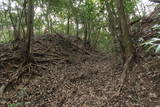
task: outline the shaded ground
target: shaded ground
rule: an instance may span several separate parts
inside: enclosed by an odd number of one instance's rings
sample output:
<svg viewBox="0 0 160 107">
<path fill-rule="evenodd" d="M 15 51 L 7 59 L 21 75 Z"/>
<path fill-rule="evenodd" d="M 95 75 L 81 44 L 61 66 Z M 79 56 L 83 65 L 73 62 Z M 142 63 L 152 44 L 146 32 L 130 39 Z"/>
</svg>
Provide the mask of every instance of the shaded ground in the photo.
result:
<svg viewBox="0 0 160 107">
<path fill-rule="evenodd" d="M 120 93 L 121 94 L 116 94 L 119 89 L 119 80 L 122 73 L 122 69 L 121 65 L 117 65 L 112 58 L 108 57 L 102 53 L 96 51 L 88 50 L 84 49 L 81 44 L 81 40 L 77 38 L 68 38 L 58 35 L 48 35 L 36 38 L 32 44 L 33 48 L 32 53 L 33 60 L 30 64 L 26 65 L 22 65 L 23 60 L 22 53 L 21 44 L 17 49 L 12 49 L 7 45 L 5 45 L 5 49 L 1 54 L 1 66 L 0 73 L 1 81 L 0 79 L 1 90 L 3 93 L 0 98 L 0 102 L 1 106 L 14 105 L 24 106 L 29 107 L 33 107 L 37 106 L 42 107 L 92 107 L 125 106 L 137 106 L 160 107 L 160 73 L 159 60 L 151 58 L 146 59 L 141 61 L 136 64 L 133 71 L 126 80 Z M 80 44 L 75 44 L 78 40 Z M 16 52 L 14 57 L 14 52 Z"/>
<path fill-rule="evenodd" d="M 157 56 L 145 55 L 134 64 L 133 71 L 129 73 L 122 87 L 120 87 L 120 77 L 122 73 L 122 65 L 118 64 L 117 60 L 105 54 L 95 50 L 91 50 L 83 48 L 83 43 L 81 39 L 74 37 L 66 37 L 58 34 L 56 35 L 46 35 L 34 38 L 32 42 L 31 58 L 31 62 L 29 64 L 25 64 L 24 61 L 25 46 L 23 41 L 7 44 L 0 45 L 0 107 L 12 106 L 27 107 L 120 107 L 160 107 L 160 60 Z M 144 26 L 139 35 L 143 35 L 147 38 L 144 34 L 151 34 L 145 32 L 148 31 L 153 34 L 153 30 L 148 30 L 151 29 L 151 24 L 148 25 L 144 24 L 142 25 Z M 153 23 L 148 21 L 144 23 Z M 145 26 L 150 26 L 149 29 Z M 120 93 L 117 93 L 120 88 Z"/>
</svg>

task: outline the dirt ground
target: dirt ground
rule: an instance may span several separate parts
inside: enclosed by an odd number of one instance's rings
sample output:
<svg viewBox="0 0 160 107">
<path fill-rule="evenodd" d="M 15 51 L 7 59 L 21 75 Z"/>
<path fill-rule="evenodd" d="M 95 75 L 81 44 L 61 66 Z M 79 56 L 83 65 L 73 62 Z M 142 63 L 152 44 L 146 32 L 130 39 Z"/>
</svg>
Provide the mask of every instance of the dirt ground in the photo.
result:
<svg viewBox="0 0 160 107">
<path fill-rule="evenodd" d="M 122 66 L 113 58 L 109 56 L 104 53 L 94 50 L 90 50 L 84 49 L 82 45 L 82 41 L 78 38 L 71 37 L 69 38 L 59 35 L 46 35 L 44 36 L 36 37 L 32 43 L 32 59 L 30 63 L 26 64 L 23 62 L 25 49 L 24 49 L 23 42 L 15 43 L 8 44 L 4 44 L 0 46 L 1 50 L 0 57 L 0 107 L 67 107 L 160 107 L 160 60 L 155 57 L 150 57 L 139 59 L 139 61 L 134 64 L 133 71 L 131 71 L 125 80 L 122 87 L 120 87 L 120 77 L 122 73 Z"/>
</svg>

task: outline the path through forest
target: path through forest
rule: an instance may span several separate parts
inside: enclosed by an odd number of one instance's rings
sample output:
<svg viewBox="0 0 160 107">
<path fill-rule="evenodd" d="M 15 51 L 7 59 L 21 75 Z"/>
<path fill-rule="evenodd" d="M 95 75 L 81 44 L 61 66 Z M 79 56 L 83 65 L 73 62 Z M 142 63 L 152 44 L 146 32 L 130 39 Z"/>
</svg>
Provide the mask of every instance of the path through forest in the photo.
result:
<svg viewBox="0 0 160 107">
<path fill-rule="evenodd" d="M 32 43 L 32 58 L 31 63 L 25 65 L 23 62 L 23 41 L 18 43 L 22 45 L 15 45 L 14 49 L 11 44 L 2 45 L 1 48 L 1 62 L 0 77 L 1 91 L 0 104 L 4 106 L 9 105 L 9 104 L 30 107 L 40 106 L 51 107 L 92 107 L 125 106 L 142 106 L 159 107 L 160 103 L 160 93 L 159 68 L 157 63 L 154 63 L 155 59 L 153 60 L 148 59 L 137 62 L 134 66 L 134 72 L 130 72 L 130 73 L 123 85 L 123 87 L 120 87 L 120 77 L 122 73 L 122 65 L 119 65 L 113 57 L 110 57 L 104 53 L 94 50 L 88 50 L 83 47 L 83 43 L 81 39 L 73 37 L 68 37 L 61 35 L 46 35 L 44 36 L 36 37 Z"/>
</svg>

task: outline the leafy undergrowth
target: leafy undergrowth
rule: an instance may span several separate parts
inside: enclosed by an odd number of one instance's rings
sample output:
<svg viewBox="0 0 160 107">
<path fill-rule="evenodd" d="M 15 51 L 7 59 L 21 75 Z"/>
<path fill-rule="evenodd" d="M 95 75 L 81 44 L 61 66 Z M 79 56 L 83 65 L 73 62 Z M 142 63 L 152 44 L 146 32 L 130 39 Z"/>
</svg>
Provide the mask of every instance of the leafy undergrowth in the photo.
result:
<svg viewBox="0 0 160 107">
<path fill-rule="evenodd" d="M 23 107 L 66 107 L 93 107 L 126 106 L 130 107 L 135 106 L 140 107 L 138 106 L 159 107 L 160 105 L 160 73 L 159 60 L 152 58 L 146 58 L 140 61 L 134 65 L 132 73 L 130 72 L 123 85 L 120 91 L 120 94 L 117 93 L 120 87 L 120 77 L 122 73 L 122 66 L 117 63 L 112 57 L 107 56 L 103 53 L 93 50 L 88 50 L 83 48 L 83 42 L 78 38 L 68 38 L 64 36 L 60 35 L 46 35 L 39 37 L 35 38 L 32 43 L 32 48 L 31 61 L 28 65 L 24 63 L 24 47 L 23 42 L 19 42 L 16 46 L 12 47 L 13 44 L 5 44 L 0 46 L 1 53 L 0 54 L 0 106 L 4 106 L 14 107 L 18 106 Z"/>
</svg>

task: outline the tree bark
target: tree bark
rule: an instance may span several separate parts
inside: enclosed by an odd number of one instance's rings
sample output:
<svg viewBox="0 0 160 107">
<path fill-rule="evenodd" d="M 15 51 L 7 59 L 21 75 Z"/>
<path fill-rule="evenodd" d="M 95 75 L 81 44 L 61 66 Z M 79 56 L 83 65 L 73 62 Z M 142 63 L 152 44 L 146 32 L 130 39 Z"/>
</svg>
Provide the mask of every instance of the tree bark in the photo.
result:
<svg viewBox="0 0 160 107">
<path fill-rule="evenodd" d="M 8 6 L 9 13 L 9 17 L 11 21 L 13 29 L 14 41 L 16 41 L 20 39 L 20 37 L 18 33 L 17 27 L 11 12 L 11 0 L 9 0 L 9 8 Z"/>
<path fill-rule="evenodd" d="M 118 91 L 118 95 L 119 95 L 121 90 L 123 87 L 123 85 L 127 78 L 130 72 L 131 70 L 132 72 L 133 64 L 133 58 L 135 57 L 135 53 L 133 44 L 131 39 L 130 30 L 129 26 L 127 22 L 127 18 L 124 8 L 123 0 L 116 0 L 117 10 L 119 18 L 119 22 L 120 34 L 121 32 L 120 38 L 122 42 L 121 41 L 122 45 L 121 43 L 122 46 L 120 47 L 124 48 L 124 56 L 123 67 L 123 71 L 120 78 L 120 84 L 119 88 L 120 87 Z"/>
<path fill-rule="evenodd" d="M 122 44 L 124 48 L 125 60 L 124 62 L 130 57 L 134 55 L 134 48 L 133 44 L 131 40 L 131 37 L 129 27 L 127 22 L 127 18 L 124 10 L 124 7 L 123 2 L 124 4 L 123 0 L 116 0 L 117 2 L 116 1 L 118 15 L 119 17 L 120 27 L 122 40 Z"/>
<path fill-rule="evenodd" d="M 47 25 L 48 33 L 52 32 L 51 31 L 51 26 L 50 15 L 48 14 L 50 14 L 48 9 L 47 8 L 46 17 Z"/>
<path fill-rule="evenodd" d="M 114 11 L 111 6 L 111 3 L 108 1 L 106 1 L 106 6 L 108 14 L 109 26 L 109 30 L 111 35 L 113 39 L 112 41 L 113 45 L 113 51 L 112 49 L 113 53 L 116 53 L 117 52 L 117 41 L 118 43 L 117 38 L 117 33 L 118 33 L 116 28 L 116 24 L 115 19 L 116 21 L 114 14 L 114 12 L 112 11 Z M 114 55 L 117 56 L 116 54 Z"/>
<path fill-rule="evenodd" d="M 84 23 L 84 46 L 88 45 L 87 44 L 88 31 L 88 28 L 87 23 Z"/>
<path fill-rule="evenodd" d="M 67 33 L 69 36 L 70 30 L 70 13 L 68 11 L 67 23 Z"/>
<path fill-rule="evenodd" d="M 75 20 L 76 22 L 76 35 L 78 38 L 79 34 L 79 24 L 77 16 Z"/>
<path fill-rule="evenodd" d="M 27 45 L 26 57 L 26 61 L 29 62 L 30 60 L 30 52 L 31 48 L 30 50 L 31 46 L 31 38 L 33 35 L 33 28 L 34 14 L 34 4 L 33 0 L 28 0 L 28 15 L 27 28 L 27 34 L 28 38 Z"/>
</svg>

